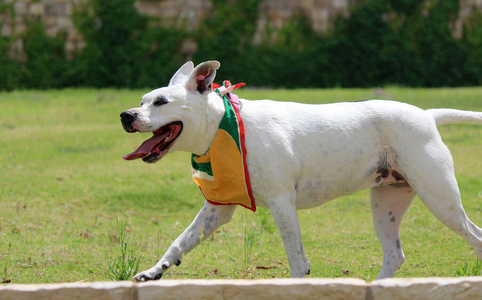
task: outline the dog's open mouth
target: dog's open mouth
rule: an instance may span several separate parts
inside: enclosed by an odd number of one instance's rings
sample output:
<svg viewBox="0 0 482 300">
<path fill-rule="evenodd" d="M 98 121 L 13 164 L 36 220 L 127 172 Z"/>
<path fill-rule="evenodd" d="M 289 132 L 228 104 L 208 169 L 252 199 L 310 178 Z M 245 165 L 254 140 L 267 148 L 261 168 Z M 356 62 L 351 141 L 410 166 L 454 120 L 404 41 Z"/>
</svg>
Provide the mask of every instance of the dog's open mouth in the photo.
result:
<svg viewBox="0 0 482 300">
<path fill-rule="evenodd" d="M 166 155 L 169 149 L 172 144 L 179 136 L 183 128 L 183 124 L 179 121 L 175 121 L 164 126 L 154 131 L 153 132 L 153 137 L 145 141 L 133 152 L 122 157 L 126 160 L 133 160 L 137 159 L 142 158 L 144 162 L 151 163 L 156 162 Z"/>
</svg>

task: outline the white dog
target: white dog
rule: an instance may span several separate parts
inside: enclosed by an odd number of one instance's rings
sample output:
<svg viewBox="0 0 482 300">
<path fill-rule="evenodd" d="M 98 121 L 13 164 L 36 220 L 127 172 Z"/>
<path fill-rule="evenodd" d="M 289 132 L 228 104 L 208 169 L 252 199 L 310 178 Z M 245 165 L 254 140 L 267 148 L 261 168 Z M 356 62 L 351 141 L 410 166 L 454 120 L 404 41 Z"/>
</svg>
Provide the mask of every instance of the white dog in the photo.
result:
<svg viewBox="0 0 482 300">
<path fill-rule="evenodd" d="M 270 209 L 282 237 L 293 277 L 303 277 L 311 272 L 303 248 L 296 209 L 314 208 L 335 198 L 369 188 L 374 228 L 383 248 L 383 266 L 377 278 L 392 277 L 404 260 L 399 234 L 400 221 L 416 194 L 437 218 L 468 242 L 482 260 L 482 230 L 469 220 L 462 206 L 451 155 L 437 131 L 437 126 L 452 123 L 469 123 L 482 124 L 482 113 L 447 109 L 424 110 L 404 103 L 376 100 L 348 103 L 317 105 L 268 101 L 250 101 L 242 99 L 240 108 L 234 109 L 242 120 L 245 159 L 241 164 L 248 171 L 231 171 L 230 158 L 219 158 L 227 161 L 228 167 L 216 174 L 197 176 L 193 167 L 193 179 L 209 181 L 232 173 L 239 177 L 242 185 L 248 193 L 248 202 L 240 204 L 255 211 L 256 206 Z M 212 91 L 212 83 L 220 63 L 216 61 L 207 61 L 194 68 L 192 61 L 184 64 L 171 79 L 168 86 L 151 91 L 142 97 L 141 106 L 122 112 L 121 119 L 124 129 L 129 132 L 153 132 L 153 137 L 144 142 L 136 151 L 123 157 L 128 160 L 140 158 L 149 163 L 156 162 L 168 153 L 176 151 L 193 152 L 193 160 L 221 153 L 228 147 L 214 145 L 228 109 L 223 97 L 226 87 L 217 93 Z M 188 253 L 201 242 L 200 229 L 203 238 L 208 237 L 220 226 L 230 221 L 237 205 L 222 205 L 212 198 L 204 185 L 202 190 L 208 200 L 189 227 L 174 241 L 165 254 L 153 268 L 135 275 L 134 280 L 143 281 L 158 279 L 174 264 L 179 265 L 183 254 Z M 220 187 L 220 198 L 229 193 L 230 187 L 224 188 Z"/>
</svg>

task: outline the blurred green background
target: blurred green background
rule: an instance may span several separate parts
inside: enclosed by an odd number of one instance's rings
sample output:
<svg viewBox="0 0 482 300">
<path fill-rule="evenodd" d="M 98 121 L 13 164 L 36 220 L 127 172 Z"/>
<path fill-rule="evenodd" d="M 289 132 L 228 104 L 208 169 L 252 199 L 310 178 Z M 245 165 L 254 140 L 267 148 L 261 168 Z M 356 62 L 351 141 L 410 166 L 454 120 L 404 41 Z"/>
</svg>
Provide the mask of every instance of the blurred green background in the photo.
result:
<svg viewBox="0 0 482 300">
<path fill-rule="evenodd" d="M 216 0 L 197 0 L 179 4 L 192 9 L 176 16 L 173 1 L 95 0 L 73 0 L 67 5 L 59 6 L 64 0 L 27 1 L 3 0 L 0 5 L 0 90 L 33 88 L 38 89 L 73 87 L 97 87 L 152 88 L 165 85 L 175 70 L 187 60 L 201 61 L 215 59 L 223 64 L 218 78 L 246 82 L 252 87 L 366 87 L 396 85 L 414 87 L 475 86 L 482 84 L 482 8 L 477 1 L 407 0 L 328 0 L 324 1 Z M 51 31 L 52 22 L 71 22 L 79 36 L 78 46 L 65 48 L 71 37 L 65 30 Z M 51 15 L 60 16 L 64 7 L 69 20 L 49 19 Z M 325 5 L 326 9 L 313 9 Z M 316 23 L 317 18 L 326 21 Z"/>
</svg>

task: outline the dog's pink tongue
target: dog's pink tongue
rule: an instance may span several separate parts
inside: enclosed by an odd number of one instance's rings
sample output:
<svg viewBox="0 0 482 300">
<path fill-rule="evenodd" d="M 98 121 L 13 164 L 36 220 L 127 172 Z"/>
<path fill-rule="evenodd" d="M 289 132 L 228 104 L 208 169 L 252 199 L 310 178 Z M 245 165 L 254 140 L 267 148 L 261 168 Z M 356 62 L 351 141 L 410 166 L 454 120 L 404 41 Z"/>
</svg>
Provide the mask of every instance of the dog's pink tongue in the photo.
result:
<svg viewBox="0 0 482 300">
<path fill-rule="evenodd" d="M 133 160 L 146 157 L 148 155 L 153 152 L 159 152 L 160 150 L 156 146 L 163 142 L 163 140 L 168 136 L 169 132 L 164 133 L 166 134 L 156 135 L 145 141 L 133 152 L 122 157 L 126 160 Z"/>
</svg>

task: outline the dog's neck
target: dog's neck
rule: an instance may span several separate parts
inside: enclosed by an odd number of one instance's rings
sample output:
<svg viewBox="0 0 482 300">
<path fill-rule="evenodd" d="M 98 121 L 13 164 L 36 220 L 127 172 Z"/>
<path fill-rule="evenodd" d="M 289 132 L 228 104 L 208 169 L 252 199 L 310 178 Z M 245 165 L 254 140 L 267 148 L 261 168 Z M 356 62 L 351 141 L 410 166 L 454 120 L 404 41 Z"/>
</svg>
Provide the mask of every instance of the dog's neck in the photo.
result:
<svg viewBox="0 0 482 300">
<path fill-rule="evenodd" d="M 206 98 L 202 99 L 196 99 L 193 101 L 199 101 L 199 105 L 196 105 L 193 109 L 198 118 L 194 120 L 189 120 L 185 121 L 183 132 L 176 144 L 172 146 L 172 151 L 183 151 L 193 153 L 197 155 L 203 155 L 208 151 L 217 134 L 217 130 L 225 112 L 225 110 L 222 98 L 216 92 L 210 92 Z"/>
</svg>

